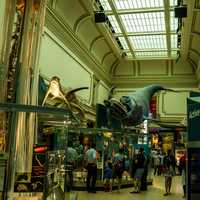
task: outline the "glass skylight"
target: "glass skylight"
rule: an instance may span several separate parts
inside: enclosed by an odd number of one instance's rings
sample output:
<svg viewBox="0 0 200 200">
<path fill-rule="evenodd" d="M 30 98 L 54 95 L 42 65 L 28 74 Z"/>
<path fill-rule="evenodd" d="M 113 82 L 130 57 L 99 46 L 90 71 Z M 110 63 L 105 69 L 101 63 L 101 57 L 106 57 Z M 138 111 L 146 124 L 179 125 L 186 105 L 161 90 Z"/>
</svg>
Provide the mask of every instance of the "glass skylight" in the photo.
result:
<svg viewBox="0 0 200 200">
<path fill-rule="evenodd" d="M 171 36 L 171 48 L 173 49 L 177 48 L 177 35 L 173 34 Z"/>
<path fill-rule="evenodd" d="M 134 14 L 120 15 L 122 19 L 127 32 L 164 32 L 165 30 L 164 12 L 153 12 L 151 13 L 140 13 Z"/>
<path fill-rule="evenodd" d="M 176 57 L 178 49 L 177 42 L 177 38 L 178 18 L 175 18 L 174 14 L 173 7 L 177 5 L 177 0 L 169 0 L 170 10 L 169 12 L 169 7 L 164 4 L 164 0 L 111 0 L 113 1 L 105 0 L 95 0 L 101 4 L 100 10 L 104 9 L 109 21 L 109 26 L 107 26 L 111 31 L 118 45 L 121 52 L 126 52 L 126 57 L 132 59 L 143 58 L 147 57 L 148 59 L 152 57 L 154 58 L 157 57 L 168 58 L 169 54 L 168 53 L 169 51 L 172 57 Z M 169 22 L 165 15 L 166 13 L 170 14 L 169 18 Z M 171 40 L 170 41 L 171 45 L 167 45 L 167 41 Z M 166 26 L 167 23 L 170 23 L 170 27 Z M 128 37 L 128 40 L 124 39 Z M 165 30 L 168 28 L 170 30 Z M 167 12 L 165 13 L 166 8 Z"/>
<path fill-rule="evenodd" d="M 108 18 L 116 34 L 117 33 L 121 33 L 121 31 L 118 23 L 114 15 L 109 15 Z"/>
<path fill-rule="evenodd" d="M 170 6 L 176 6 L 177 4 L 177 0 L 170 0 Z"/>
<path fill-rule="evenodd" d="M 123 46 L 123 49 L 129 49 L 129 48 L 126 41 L 124 37 L 118 37 L 119 41 L 120 41 L 122 46 Z"/>
<path fill-rule="evenodd" d="M 108 0 L 99 0 L 99 1 L 101 5 L 105 11 L 111 10 L 111 8 L 108 2 Z"/>
<path fill-rule="evenodd" d="M 163 7 L 163 0 L 116 0 L 114 1 L 117 9 L 133 9 L 146 8 Z"/>
<path fill-rule="evenodd" d="M 174 11 L 171 11 L 170 14 L 170 27 L 171 31 L 175 31 L 176 32 L 178 25 L 178 18 L 175 18 L 174 15 Z"/>
<path fill-rule="evenodd" d="M 166 35 L 148 35 L 144 36 L 145 35 L 141 36 L 135 36 L 129 37 L 130 40 L 132 45 L 135 47 L 133 48 L 137 50 L 144 49 L 167 49 L 166 40 Z"/>
</svg>

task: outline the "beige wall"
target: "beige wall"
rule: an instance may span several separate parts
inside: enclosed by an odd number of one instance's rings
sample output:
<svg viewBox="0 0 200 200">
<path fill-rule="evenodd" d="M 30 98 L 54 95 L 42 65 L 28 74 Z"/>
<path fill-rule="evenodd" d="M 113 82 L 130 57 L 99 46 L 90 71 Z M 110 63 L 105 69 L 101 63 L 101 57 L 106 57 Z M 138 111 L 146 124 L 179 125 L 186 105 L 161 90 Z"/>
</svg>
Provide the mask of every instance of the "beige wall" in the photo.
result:
<svg viewBox="0 0 200 200">
<path fill-rule="evenodd" d="M 187 97 L 189 97 L 189 91 L 194 90 L 188 88 L 186 89 L 177 90 L 180 92 L 176 92 L 164 91 L 160 92 L 157 99 L 158 113 L 161 119 L 168 120 L 172 119 L 176 121 L 177 120 L 182 120 L 187 114 Z M 175 90 L 177 89 L 175 87 L 174 90 Z"/>
<path fill-rule="evenodd" d="M 109 88 L 103 81 L 99 81 L 96 87 L 96 94 L 97 92 L 96 98 L 96 102 L 94 103 L 99 103 L 103 104 L 103 101 L 106 99 L 108 99 Z"/>
<path fill-rule="evenodd" d="M 84 99 L 87 104 L 91 104 L 92 98 L 93 78 L 93 74 L 74 54 L 59 40 L 47 29 L 45 29 L 45 32 L 42 39 L 42 43 L 41 48 L 39 65 L 41 74 L 48 78 L 50 78 L 53 76 L 57 76 L 59 77 L 61 81 L 61 85 L 66 88 L 69 88 L 67 87 L 73 88 L 87 86 L 89 87 L 89 90 L 85 90 L 78 92 L 78 96 L 79 96 Z"/>
</svg>

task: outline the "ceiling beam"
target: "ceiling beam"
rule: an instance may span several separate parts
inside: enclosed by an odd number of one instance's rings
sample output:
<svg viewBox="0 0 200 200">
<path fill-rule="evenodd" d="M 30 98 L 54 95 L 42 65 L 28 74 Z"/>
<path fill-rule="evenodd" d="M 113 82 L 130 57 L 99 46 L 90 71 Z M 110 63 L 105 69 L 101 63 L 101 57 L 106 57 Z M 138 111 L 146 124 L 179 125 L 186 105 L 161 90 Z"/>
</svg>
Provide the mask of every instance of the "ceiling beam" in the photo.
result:
<svg viewBox="0 0 200 200">
<path fill-rule="evenodd" d="M 134 9 L 120 9 L 122 10 L 116 9 L 118 14 L 121 15 L 126 14 L 130 14 L 145 13 L 159 12 L 163 12 L 166 10 L 162 7 L 160 8 L 150 8 Z M 113 11 L 105 11 L 105 14 L 108 15 L 113 15 Z M 172 11 L 174 10 L 174 7 L 169 7 L 169 10 Z"/>
<path fill-rule="evenodd" d="M 113 0 L 108 0 L 108 2 L 110 6 L 113 11 L 115 17 L 119 25 L 121 31 L 123 35 L 130 50 L 133 57 L 134 58 L 135 58 L 134 51 L 134 50 L 128 37 L 127 38 L 127 33 L 122 21 L 118 14 L 116 10 L 116 8 L 113 2 Z"/>
<path fill-rule="evenodd" d="M 167 49 L 160 49 L 156 48 L 158 49 L 146 49 L 134 50 L 134 52 L 159 52 L 157 51 L 162 52 L 160 51 L 164 52 L 162 51 L 167 51 Z M 179 51 L 181 50 L 177 48 L 175 49 L 170 49 L 173 51 Z M 129 50 L 123 50 L 123 52 L 128 53 L 131 51 Z"/>
<path fill-rule="evenodd" d="M 166 41 L 168 52 L 168 57 L 171 57 L 171 43 L 170 28 L 170 5 L 169 0 L 163 0 L 165 11 L 164 10 L 165 15 L 165 19 L 166 35 Z"/>
<path fill-rule="evenodd" d="M 137 61 L 148 60 L 176 60 L 177 58 L 178 57 L 174 57 L 172 56 L 168 57 L 164 56 L 166 57 L 162 56 L 164 57 L 160 56 L 154 56 L 156 57 L 152 56 L 148 56 L 144 57 L 140 56 L 142 57 L 132 58 L 126 57 L 126 60 L 133 60 Z"/>
<path fill-rule="evenodd" d="M 141 36 L 156 35 L 166 35 L 166 32 L 129 32 L 128 31 L 127 36 Z M 114 33 L 114 36 L 117 37 L 121 37 L 124 35 L 121 33 Z M 176 35 L 178 33 L 174 32 L 170 32 L 170 34 L 172 34 Z"/>
</svg>

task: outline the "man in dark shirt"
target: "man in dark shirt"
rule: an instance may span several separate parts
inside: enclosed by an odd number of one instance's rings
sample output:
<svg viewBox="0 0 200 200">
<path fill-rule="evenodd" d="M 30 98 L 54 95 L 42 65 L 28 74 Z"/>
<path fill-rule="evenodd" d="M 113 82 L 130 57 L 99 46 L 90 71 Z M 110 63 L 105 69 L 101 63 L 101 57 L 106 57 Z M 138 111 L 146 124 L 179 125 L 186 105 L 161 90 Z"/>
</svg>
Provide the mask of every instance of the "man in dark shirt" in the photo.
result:
<svg viewBox="0 0 200 200">
<path fill-rule="evenodd" d="M 130 192 L 133 193 L 139 193 L 141 188 L 142 187 L 143 187 L 142 183 L 143 185 L 145 181 L 144 173 L 145 159 L 144 152 L 144 148 L 140 147 L 138 154 L 136 155 L 135 162 L 135 166 L 136 170 L 134 176 L 134 181 L 135 191 Z"/>
<path fill-rule="evenodd" d="M 171 190 L 172 178 L 175 174 L 175 158 L 172 154 L 172 152 L 173 151 L 169 150 L 168 149 L 167 154 L 164 158 L 163 162 L 165 171 L 165 187 L 166 193 L 163 195 L 166 196 L 168 195 L 171 194 L 170 191 Z"/>
</svg>

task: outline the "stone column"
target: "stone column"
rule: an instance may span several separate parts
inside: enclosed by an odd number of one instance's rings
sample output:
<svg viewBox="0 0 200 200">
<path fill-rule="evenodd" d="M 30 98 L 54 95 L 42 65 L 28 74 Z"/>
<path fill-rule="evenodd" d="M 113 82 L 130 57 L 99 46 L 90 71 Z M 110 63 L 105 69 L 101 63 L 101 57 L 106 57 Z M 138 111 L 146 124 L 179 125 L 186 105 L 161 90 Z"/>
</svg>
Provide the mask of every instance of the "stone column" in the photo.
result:
<svg viewBox="0 0 200 200">
<path fill-rule="evenodd" d="M 7 78 L 9 59 L 9 54 L 11 45 L 11 41 L 13 26 L 16 6 L 16 0 L 1 0 L 0 3 L 0 95 L 0 102 L 5 102 L 7 98 Z M 6 130 L 6 120 L 7 120 L 6 116 L 6 112 L 4 112 L 0 111 L 0 152 L 5 152 L 6 145 L 6 141 L 5 140 L 7 131 Z M 8 13 L 10 14 L 8 16 L 7 12 Z"/>
<path fill-rule="evenodd" d="M 22 34 L 20 46 L 20 50 L 17 58 L 18 60 L 17 64 L 18 69 L 18 73 L 16 77 L 16 103 L 28 105 L 37 105 L 38 83 L 39 70 L 38 67 L 38 61 L 40 49 L 41 40 L 44 24 L 46 5 L 46 0 L 18 0 L 17 5 L 20 9 L 24 10 L 24 15 L 22 27 Z M 19 173 L 31 173 L 32 167 L 32 157 L 33 149 L 34 137 L 37 133 L 37 114 L 34 113 L 18 112 L 12 115 L 10 138 L 11 139 L 10 146 L 10 150 L 9 169 L 10 173 L 8 177 L 7 191 L 12 193 L 14 188 L 15 176 Z"/>
</svg>

